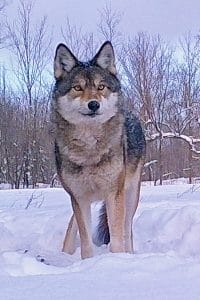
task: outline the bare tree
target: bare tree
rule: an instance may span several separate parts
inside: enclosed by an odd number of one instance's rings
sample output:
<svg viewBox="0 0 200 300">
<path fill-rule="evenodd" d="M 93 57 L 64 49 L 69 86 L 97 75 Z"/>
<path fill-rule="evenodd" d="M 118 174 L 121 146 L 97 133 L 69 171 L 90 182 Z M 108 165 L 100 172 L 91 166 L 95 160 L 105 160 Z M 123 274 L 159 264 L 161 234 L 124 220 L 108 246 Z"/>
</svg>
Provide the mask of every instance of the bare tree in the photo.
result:
<svg viewBox="0 0 200 300">
<path fill-rule="evenodd" d="M 120 13 L 112 8 L 111 3 L 111 2 L 105 5 L 102 10 L 99 11 L 100 19 L 99 23 L 98 24 L 98 29 L 100 36 L 101 36 L 106 40 L 112 41 L 112 42 L 116 49 L 121 43 L 122 39 L 122 34 L 119 28 L 119 26 L 121 22 L 122 17 L 122 13 Z"/>
<path fill-rule="evenodd" d="M 193 140 L 193 146 L 195 142 L 195 140 L 193 137 L 195 133 L 195 124 L 197 120 L 197 107 L 199 106 L 200 88 L 200 42 L 199 38 L 195 37 L 194 38 L 190 32 L 180 40 L 180 48 L 183 54 L 182 61 L 178 68 L 179 82 L 179 89 L 176 91 L 180 91 L 179 100 L 181 103 L 181 109 L 179 113 L 179 120 L 180 120 L 178 129 L 181 134 L 189 137 Z M 189 143 L 188 152 L 188 171 L 189 183 L 192 183 L 193 171 L 192 160 L 193 162 L 193 151 L 195 151 L 194 146 L 191 147 L 191 143 Z"/>
<path fill-rule="evenodd" d="M 100 41 L 111 40 L 116 49 L 121 45 L 122 35 L 119 29 L 119 27 L 121 20 L 122 14 L 112 9 L 111 3 L 105 5 L 99 12 L 99 21 L 97 25 L 97 31 L 94 33 L 93 31 L 89 32 L 84 32 L 83 27 L 74 25 L 67 16 L 65 25 L 61 28 L 61 32 L 64 40 L 66 44 L 72 51 L 76 56 L 83 60 L 87 60 L 91 58 L 96 52 L 97 48 L 99 47 Z"/>
<path fill-rule="evenodd" d="M 77 27 L 79 26 L 73 25 L 70 21 L 68 17 L 67 16 L 65 25 L 61 28 L 61 32 L 64 40 L 66 44 L 75 55 L 81 60 L 86 60 L 91 59 L 91 58 L 95 53 L 97 46 L 98 46 L 94 35 L 93 32 L 89 32 L 83 33 L 83 30 L 81 26 Z"/>
<path fill-rule="evenodd" d="M 152 132 L 156 131 L 159 135 L 159 142 L 157 145 L 159 158 L 158 160 L 160 184 L 162 184 L 163 169 L 162 156 L 162 132 L 164 127 L 166 126 L 164 122 L 165 116 L 165 110 L 170 96 L 171 84 L 170 77 L 171 73 L 172 57 L 173 52 L 169 48 L 161 39 L 159 36 L 153 38 L 146 33 L 140 32 L 132 41 L 130 38 L 127 44 L 124 48 L 123 54 L 120 60 L 126 77 L 125 82 L 129 82 L 125 89 L 126 94 L 129 101 L 130 109 L 137 110 L 144 122 L 146 130 L 147 139 L 151 139 Z"/>
<path fill-rule="evenodd" d="M 19 188 L 20 182 L 22 178 L 23 166 L 24 158 L 23 160 L 24 144 L 25 141 L 24 136 L 24 129 L 23 125 L 24 113 L 16 93 L 14 94 L 11 87 L 9 87 L 7 78 L 5 68 L 2 67 L 1 71 L 0 100 L 0 143 L 1 147 L 0 166 L 0 181 L 10 183 L 12 188 Z"/>
<path fill-rule="evenodd" d="M 6 23 L 7 34 L 9 37 L 8 41 L 10 49 L 15 58 L 14 72 L 20 84 L 22 89 L 27 97 L 28 103 L 31 108 L 34 104 L 34 100 L 33 97 L 36 91 L 37 87 L 41 85 L 42 80 L 42 76 L 50 58 L 49 53 L 49 49 L 51 44 L 51 40 L 47 34 L 47 20 L 45 16 L 43 19 L 35 24 L 33 24 L 33 2 L 20 0 L 20 4 L 18 8 L 18 13 L 17 17 L 15 21 Z"/>
<path fill-rule="evenodd" d="M 188 129 L 190 123 L 195 117 L 193 113 L 189 118 L 188 112 L 183 118 L 183 111 L 189 108 L 190 113 L 193 106 L 184 107 L 183 94 L 180 95 L 181 88 L 186 83 L 183 74 L 183 64 L 176 63 L 171 48 L 158 37 L 153 37 L 146 33 L 139 33 L 134 39 L 130 39 L 125 46 L 120 60 L 125 76 L 124 83 L 125 87 L 125 91 L 130 109 L 135 109 L 143 120 L 146 131 L 146 135 L 147 141 L 155 141 L 158 162 L 157 167 L 159 171 L 158 174 L 160 184 L 162 184 L 163 170 L 163 163 L 165 156 L 162 147 L 171 147 L 169 142 L 165 142 L 166 138 L 180 139 L 189 145 L 190 153 L 194 152 L 199 153 L 196 144 L 200 142 L 199 138 L 194 138 L 190 132 L 186 132 L 186 128 Z M 196 73 L 193 83 L 194 88 L 192 94 L 197 96 L 196 92 L 199 87 L 198 77 Z M 177 113 L 177 109 L 180 109 L 180 114 Z M 192 75 L 194 76 L 194 67 Z M 194 100 L 193 104 L 197 102 Z M 149 159 L 156 159 L 154 157 Z M 177 123 L 179 126 L 177 129 Z"/>
<path fill-rule="evenodd" d="M 24 1 L 20 0 L 20 4 L 18 8 L 18 14 L 15 21 L 6 23 L 9 47 L 12 54 L 15 59 L 15 63 L 13 65 L 13 71 L 20 88 L 21 100 L 26 108 L 26 116 L 24 119 L 25 124 L 24 125 L 27 130 L 25 135 L 26 143 L 26 149 L 24 153 L 25 164 L 24 179 L 25 184 L 28 188 L 30 177 L 30 175 L 34 186 L 36 184 L 38 171 L 38 151 L 39 151 L 37 123 L 41 104 L 40 99 L 42 98 L 46 103 L 46 99 L 43 97 L 44 75 L 48 78 L 48 74 L 45 69 L 49 61 L 49 50 L 51 43 L 51 39 L 47 33 L 47 22 L 46 17 L 42 18 L 39 22 L 33 23 L 33 1 Z"/>
</svg>

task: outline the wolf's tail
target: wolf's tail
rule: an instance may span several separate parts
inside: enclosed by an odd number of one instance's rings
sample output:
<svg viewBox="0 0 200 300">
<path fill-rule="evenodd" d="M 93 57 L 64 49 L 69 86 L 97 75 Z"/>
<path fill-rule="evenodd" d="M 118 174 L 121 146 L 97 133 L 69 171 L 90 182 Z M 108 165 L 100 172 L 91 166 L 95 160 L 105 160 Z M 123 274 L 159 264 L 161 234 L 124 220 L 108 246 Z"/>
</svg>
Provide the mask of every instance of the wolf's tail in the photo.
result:
<svg viewBox="0 0 200 300">
<path fill-rule="evenodd" d="M 97 246 L 101 246 L 103 244 L 108 244 L 110 241 L 110 235 L 109 231 L 107 215 L 106 210 L 106 206 L 105 202 L 104 202 L 100 210 L 99 219 L 98 225 L 97 226 L 96 233 L 94 238 L 94 242 Z"/>
</svg>

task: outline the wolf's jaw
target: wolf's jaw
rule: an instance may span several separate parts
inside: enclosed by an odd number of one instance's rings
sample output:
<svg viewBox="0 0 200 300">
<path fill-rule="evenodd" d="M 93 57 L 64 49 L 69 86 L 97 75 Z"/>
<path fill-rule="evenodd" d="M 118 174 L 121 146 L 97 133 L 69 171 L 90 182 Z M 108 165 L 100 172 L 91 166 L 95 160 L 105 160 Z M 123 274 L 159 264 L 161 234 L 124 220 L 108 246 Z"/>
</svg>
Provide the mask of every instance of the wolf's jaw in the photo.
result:
<svg viewBox="0 0 200 300">
<path fill-rule="evenodd" d="M 78 112 L 78 110 L 75 114 L 73 111 L 70 115 L 70 113 L 63 113 L 63 111 L 62 110 L 58 110 L 59 115 L 66 121 L 71 124 L 76 125 L 81 125 L 87 124 L 90 126 L 97 124 L 101 125 L 100 126 L 108 122 L 109 122 L 110 119 L 118 114 L 118 110 L 117 109 L 113 111 L 108 113 L 86 113 Z"/>
</svg>

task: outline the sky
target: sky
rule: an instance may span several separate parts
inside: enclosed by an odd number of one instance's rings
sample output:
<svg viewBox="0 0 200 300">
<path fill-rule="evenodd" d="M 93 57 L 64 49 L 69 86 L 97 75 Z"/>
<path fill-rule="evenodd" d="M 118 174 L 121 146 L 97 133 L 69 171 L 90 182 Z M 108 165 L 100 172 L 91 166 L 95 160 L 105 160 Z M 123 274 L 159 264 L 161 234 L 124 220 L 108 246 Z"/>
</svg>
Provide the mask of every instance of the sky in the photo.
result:
<svg viewBox="0 0 200 300">
<path fill-rule="evenodd" d="M 154 34 L 159 33 L 166 41 L 174 41 L 189 30 L 196 34 L 200 28 L 200 1 L 198 0 L 116 0 L 110 0 L 112 1 L 102 0 L 95 1 L 93 0 L 59 0 L 55 1 L 43 0 L 35 0 L 35 18 L 37 19 L 42 16 L 47 15 L 50 26 L 54 25 L 54 38 L 55 42 L 60 42 L 61 36 L 60 31 L 60 27 L 65 24 L 66 18 L 68 16 L 72 24 L 82 27 L 84 31 L 88 31 L 95 30 L 100 10 L 107 4 L 110 3 L 113 9 L 122 14 L 121 28 L 125 35 L 132 35 L 139 31 L 147 31 Z M 10 18 L 15 18 L 17 9 L 18 0 L 8 0 L 10 4 L 7 8 L 7 12 Z"/>
<path fill-rule="evenodd" d="M 120 30 L 125 37 L 132 36 L 141 31 L 145 31 L 151 34 L 160 34 L 165 41 L 173 45 L 186 33 L 189 31 L 196 35 L 199 31 L 200 27 L 200 0 L 114 0 L 64 0 L 59 0 L 55 1 L 45 0 L 31 0 L 35 3 L 33 13 L 33 18 L 36 24 L 44 15 L 47 17 L 49 33 L 53 31 L 53 39 L 51 52 L 53 56 L 58 43 L 62 42 L 67 43 L 63 38 L 61 32 L 61 27 L 65 27 L 67 18 L 69 18 L 71 24 L 82 28 L 82 32 L 93 32 L 97 31 L 97 25 L 99 21 L 100 12 L 107 5 L 111 5 L 112 9 L 121 15 Z M 6 8 L 5 13 L 9 21 L 16 20 L 19 0 L 5 0 L 9 3 Z M 6 49 L 1 49 L 0 64 L 4 64 L 9 71 L 10 67 L 10 55 Z"/>
</svg>

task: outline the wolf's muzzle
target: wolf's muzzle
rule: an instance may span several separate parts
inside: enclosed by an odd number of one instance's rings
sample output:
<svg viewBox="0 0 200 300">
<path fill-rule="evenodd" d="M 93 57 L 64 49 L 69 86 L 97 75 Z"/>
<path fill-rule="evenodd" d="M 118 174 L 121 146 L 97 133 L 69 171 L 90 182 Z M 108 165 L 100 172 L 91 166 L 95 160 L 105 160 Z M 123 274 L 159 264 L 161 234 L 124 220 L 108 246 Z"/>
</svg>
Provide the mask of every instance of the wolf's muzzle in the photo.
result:
<svg viewBox="0 0 200 300">
<path fill-rule="evenodd" d="M 91 101 L 88 103 L 88 107 L 91 111 L 95 113 L 98 109 L 99 109 L 100 105 L 98 101 L 93 101 L 95 100 Z"/>
</svg>

